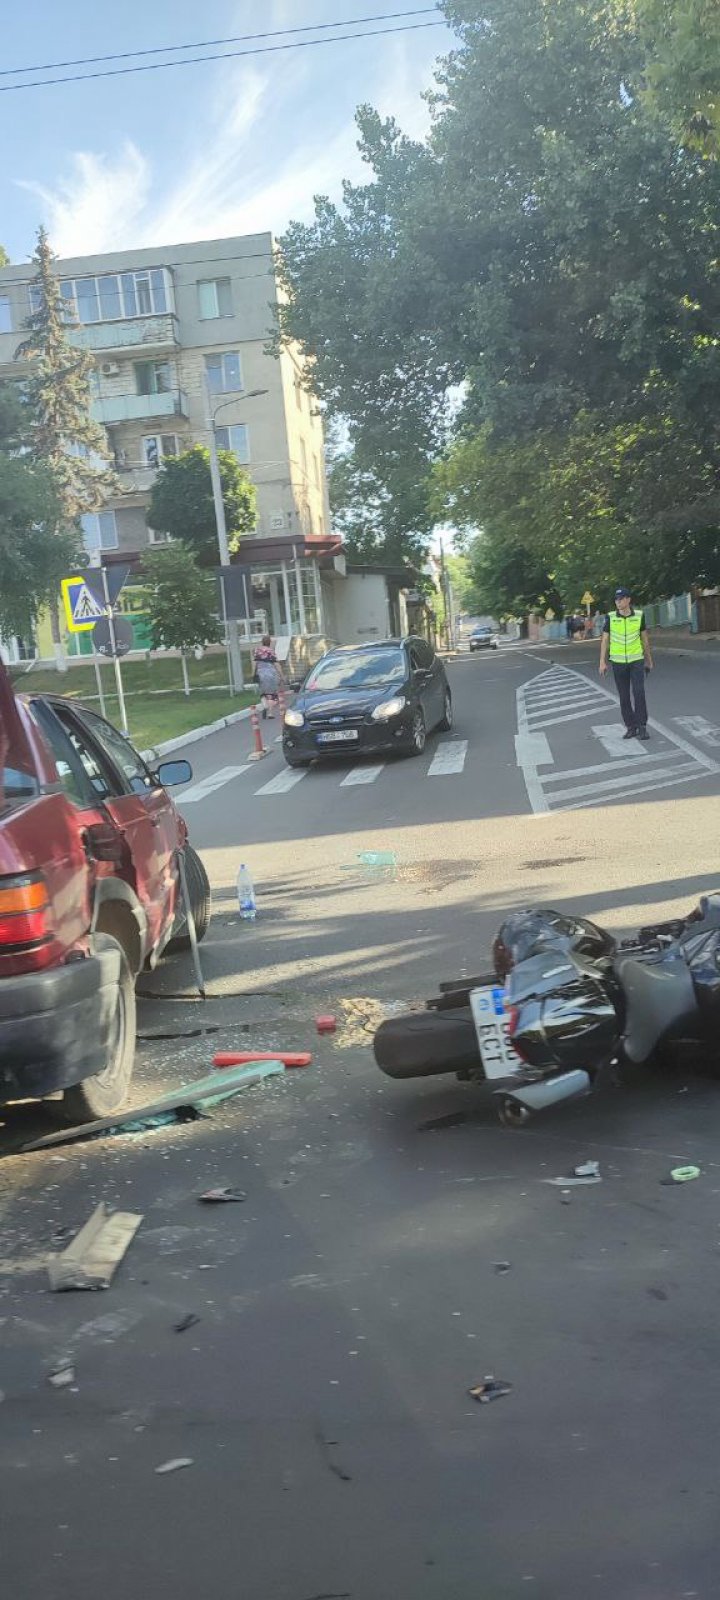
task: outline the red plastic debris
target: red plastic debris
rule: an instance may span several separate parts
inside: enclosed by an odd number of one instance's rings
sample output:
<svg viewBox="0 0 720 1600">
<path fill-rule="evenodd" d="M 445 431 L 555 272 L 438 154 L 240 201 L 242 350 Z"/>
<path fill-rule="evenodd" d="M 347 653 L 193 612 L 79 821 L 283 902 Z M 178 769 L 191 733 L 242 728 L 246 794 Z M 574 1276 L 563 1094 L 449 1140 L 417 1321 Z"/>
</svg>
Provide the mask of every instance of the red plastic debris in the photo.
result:
<svg viewBox="0 0 720 1600">
<path fill-rule="evenodd" d="M 287 1069 L 308 1067 L 312 1062 L 313 1058 L 310 1052 L 298 1053 L 237 1051 L 239 1052 L 217 1052 L 213 1058 L 213 1063 L 216 1068 L 225 1068 L 236 1065 L 250 1064 L 254 1062 L 271 1061 L 280 1061 Z"/>
<path fill-rule="evenodd" d="M 337 1027 L 337 1022 L 334 1015 L 321 1015 L 316 1018 L 316 1027 L 318 1034 L 331 1034 L 335 1032 Z"/>
</svg>

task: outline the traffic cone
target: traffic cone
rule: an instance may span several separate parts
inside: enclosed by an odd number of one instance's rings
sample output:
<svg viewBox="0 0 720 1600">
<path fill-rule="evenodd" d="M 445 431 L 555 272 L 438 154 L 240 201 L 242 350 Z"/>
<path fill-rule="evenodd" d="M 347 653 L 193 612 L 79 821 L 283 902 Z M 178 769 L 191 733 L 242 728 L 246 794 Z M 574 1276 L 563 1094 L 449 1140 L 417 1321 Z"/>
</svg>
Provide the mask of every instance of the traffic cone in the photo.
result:
<svg viewBox="0 0 720 1600">
<path fill-rule="evenodd" d="M 254 742 L 254 750 L 247 759 L 251 762 L 260 760 L 268 753 L 263 744 L 261 725 L 256 704 L 251 708 L 250 715 L 250 719 Z"/>
</svg>

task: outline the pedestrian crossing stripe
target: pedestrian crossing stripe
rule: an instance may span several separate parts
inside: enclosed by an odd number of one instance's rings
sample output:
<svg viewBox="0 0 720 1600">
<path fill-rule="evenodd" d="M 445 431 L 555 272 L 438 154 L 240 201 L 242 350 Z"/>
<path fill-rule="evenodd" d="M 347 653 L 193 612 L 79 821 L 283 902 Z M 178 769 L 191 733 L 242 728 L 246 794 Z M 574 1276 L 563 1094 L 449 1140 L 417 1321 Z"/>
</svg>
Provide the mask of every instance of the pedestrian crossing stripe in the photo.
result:
<svg viewBox="0 0 720 1600">
<path fill-rule="evenodd" d="M 104 608 L 92 593 L 85 580 L 78 576 L 63 579 L 61 585 L 62 595 L 68 630 L 73 633 L 91 631 L 97 622 L 105 615 Z"/>
</svg>

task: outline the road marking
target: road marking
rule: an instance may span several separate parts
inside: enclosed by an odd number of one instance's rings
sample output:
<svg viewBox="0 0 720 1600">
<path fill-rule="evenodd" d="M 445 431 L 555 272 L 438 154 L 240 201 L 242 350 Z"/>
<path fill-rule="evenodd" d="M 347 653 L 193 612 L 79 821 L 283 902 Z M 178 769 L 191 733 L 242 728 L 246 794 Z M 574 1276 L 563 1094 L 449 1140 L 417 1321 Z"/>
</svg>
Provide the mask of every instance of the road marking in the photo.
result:
<svg viewBox="0 0 720 1600">
<path fill-rule="evenodd" d="M 459 774 L 463 772 L 468 750 L 468 740 L 448 740 L 440 743 L 436 751 L 426 776 L 435 776 Z"/>
<path fill-rule="evenodd" d="M 684 717 L 674 718 L 674 722 L 685 729 L 691 736 L 708 745 L 715 747 L 720 745 L 720 730 L 717 726 L 710 724 L 701 716 Z"/>
<path fill-rule="evenodd" d="M 273 795 L 286 793 L 304 779 L 307 775 L 308 768 L 298 770 L 286 768 L 254 793 L 258 795 Z"/>
<path fill-rule="evenodd" d="M 526 733 L 518 733 L 515 738 L 516 763 L 519 768 L 530 764 L 536 767 L 543 765 L 554 765 L 554 759 L 546 735 L 542 733 L 530 732 Z"/>
<path fill-rule="evenodd" d="M 340 787 L 347 787 L 370 784 L 376 780 L 384 770 L 384 764 L 376 766 L 359 766 L 354 768 L 342 779 Z"/>
<path fill-rule="evenodd" d="M 634 795 L 701 780 L 705 774 L 720 775 L 720 764 L 700 748 L 653 718 L 647 725 L 662 743 L 648 746 L 624 739 L 623 723 L 600 721 L 601 714 L 607 718 L 609 705 L 617 716 L 617 696 L 573 668 L 552 668 L 521 686 L 517 692 L 517 727 L 516 750 L 531 808 L 535 815 L 607 804 L 614 799 L 627 801 Z M 565 723 L 592 719 L 591 731 L 612 758 L 602 763 L 539 775 L 541 747 L 532 743 L 539 738 L 550 744 L 547 732 Z M 701 718 L 675 718 L 675 722 L 704 743 L 720 744 L 720 731 Z"/>
<path fill-rule="evenodd" d="M 184 793 L 178 796 L 178 805 L 181 810 L 185 805 L 197 802 L 250 769 L 249 764 L 243 766 L 229 767 L 222 769 L 194 785 Z"/>
</svg>

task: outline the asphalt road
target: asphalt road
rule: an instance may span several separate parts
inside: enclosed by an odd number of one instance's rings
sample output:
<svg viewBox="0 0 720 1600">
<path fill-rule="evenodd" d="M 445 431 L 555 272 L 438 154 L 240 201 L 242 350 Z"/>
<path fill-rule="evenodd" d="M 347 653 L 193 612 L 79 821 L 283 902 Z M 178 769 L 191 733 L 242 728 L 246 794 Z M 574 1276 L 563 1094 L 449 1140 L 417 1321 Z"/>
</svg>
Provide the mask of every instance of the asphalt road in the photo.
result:
<svg viewBox="0 0 720 1600">
<path fill-rule="evenodd" d="M 113 1600 L 148 1592 L 157 1600 L 520 1600 L 675 1600 L 719 1595 L 717 1309 L 720 1086 L 707 1075 L 680 1073 L 563 1107 L 515 1135 L 499 1128 L 489 1096 L 447 1078 L 398 1085 L 378 1074 L 368 1045 L 386 1004 L 425 996 L 440 978 L 483 967 L 492 930 L 507 906 L 529 900 L 582 908 L 619 931 L 685 906 L 717 880 L 719 662 L 657 653 L 651 745 L 618 752 L 616 706 L 598 694 L 588 648 L 506 651 L 449 664 L 458 717 L 450 754 L 388 765 L 369 782 L 346 782 L 349 764 L 311 772 L 286 792 L 257 793 L 284 772 L 277 749 L 255 766 L 248 765 L 246 724 L 188 749 L 195 771 L 185 815 L 212 876 L 216 915 L 204 949 L 210 1000 L 195 1001 L 188 966 L 169 962 L 143 982 L 136 1100 L 205 1072 L 214 1047 L 315 1048 L 315 1065 L 255 1090 L 198 1123 L 22 1157 L 20 1143 L 49 1125 L 37 1107 L 13 1111 L 0 1131 L 0 1351 L 3 1574 L 9 1594 Z M 145 1217 L 111 1290 L 97 1295 L 49 1294 L 44 1265 L 102 1200 Z M 589 1157 L 600 1161 L 602 1184 L 572 1191 L 570 1205 L 545 1181 Z M 238 921 L 233 885 L 241 859 L 255 871 L 260 909 L 255 925 Z M 497 1404 L 479 1407 L 466 1391 L 490 1372 L 513 1387 Z M 240 1184 L 244 1204 L 207 1209 L 196 1198 L 210 1184 Z M 661 1184 L 670 1166 L 699 1164 L 702 1178 L 681 1188 Z M 333 1040 L 315 1039 L 314 1015 L 329 1008 L 342 1024 Z M 57 1391 L 46 1379 L 60 1361 L 73 1364 L 75 1383 Z M 190 1457 L 188 1469 L 156 1477 L 157 1465 Z M 380 868 L 358 859 L 366 851 L 393 853 Z M 200 1320 L 181 1334 L 174 1325 L 190 1312 Z"/>
</svg>

